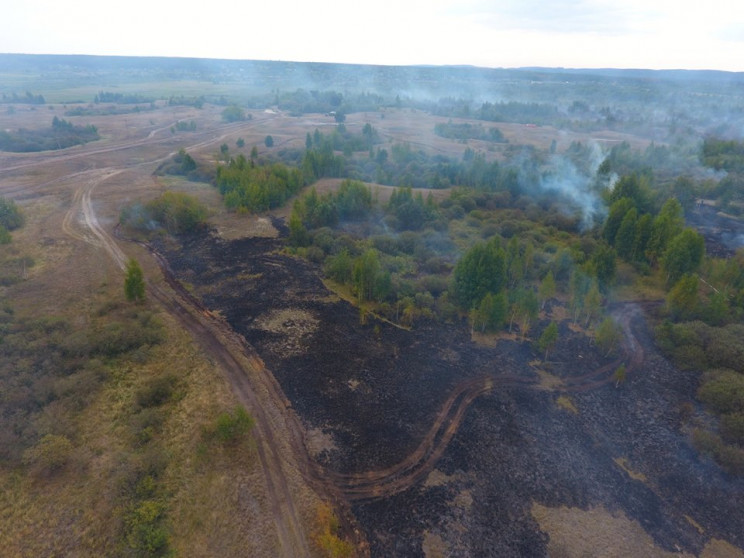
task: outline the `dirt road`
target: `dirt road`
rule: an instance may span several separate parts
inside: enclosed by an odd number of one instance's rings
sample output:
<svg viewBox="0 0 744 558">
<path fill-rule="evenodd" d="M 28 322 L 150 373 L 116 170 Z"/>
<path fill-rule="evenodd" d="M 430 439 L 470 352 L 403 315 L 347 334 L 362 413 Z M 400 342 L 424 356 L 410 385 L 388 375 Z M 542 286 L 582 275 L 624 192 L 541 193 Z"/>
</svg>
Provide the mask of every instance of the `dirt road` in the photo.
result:
<svg viewBox="0 0 744 558">
<path fill-rule="evenodd" d="M 188 331 L 211 359 L 218 364 L 238 400 L 255 419 L 254 433 L 258 456 L 265 479 L 267 494 L 279 545 L 280 556 L 290 558 L 311 556 L 308 538 L 291 487 L 302 481 L 301 468 L 307 468 L 308 461 L 302 441 L 301 427 L 271 374 L 241 338 L 217 317 L 197 306 L 181 292 L 172 289 L 168 284 L 149 281 L 148 293 Z M 72 168 L 53 179 L 37 184 L 6 188 L 7 193 L 23 193 L 23 197 L 33 196 L 34 188 L 45 190 L 75 183 L 70 206 L 62 220 L 62 231 L 71 238 L 101 248 L 121 270 L 125 269 L 128 256 L 100 222 L 95 209 L 94 200 L 98 189 L 111 179 L 131 169 L 131 167 L 107 166 L 78 172 Z M 59 164 L 84 159 L 89 162 L 96 156 L 144 146 L 151 146 L 149 161 L 137 165 L 147 170 L 147 176 L 158 162 L 169 156 L 159 144 L 163 141 L 151 134 L 147 138 L 74 153 L 42 154 L 37 158 L 27 157 L 0 170 L 0 175 L 17 175 L 18 171 L 53 163 L 56 171 L 67 167 Z M 220 143 L 226 134 L 244 124 L 222 126 L 218 131 L 198 136 L 199 141 L 185 148 L 189 150 Z"/>
</svg>

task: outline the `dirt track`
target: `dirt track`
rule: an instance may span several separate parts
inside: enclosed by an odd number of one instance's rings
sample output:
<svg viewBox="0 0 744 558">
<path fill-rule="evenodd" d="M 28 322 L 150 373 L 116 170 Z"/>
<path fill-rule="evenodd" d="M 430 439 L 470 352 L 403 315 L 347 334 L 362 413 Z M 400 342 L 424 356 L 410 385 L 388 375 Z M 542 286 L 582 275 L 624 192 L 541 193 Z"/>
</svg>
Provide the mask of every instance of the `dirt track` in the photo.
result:
<svg viewBox="0 0 744 558">
<path fill-rule="evenodd" d="M 195 306 L 194 300 L 184 297 L 185 291 L 172 290 L 168 285 L 150 281 L 147 286 L 147 293 L 174 316 L 221 368 L 235 395 L 255 419 L 254 433 L 258 455 L 264 475 L 281 555 L 287 558 L 311 556 L 308 539 L 291 491 L 293 485 L 288 476 L 288 469 L 307 468 L 299 428 L 286 399 L 261 361 L 227 325 L 212 314 Z M 26 184 L 4 189 L 0 193 L 28 197 L 65 185 L 74 184 L 70 206 L 62 221 L 63 232 L 71 238 L 102 248 L 121 270 L 125 269 L 128 257 L 115 240 L 100 223 L 93 202 L 96 190 L 105 186 L 106 181 L 128 170 L 107 165 L 103 168 L 58 174 L 56 178 L 30 187 Z M 113 145 L 109 147 L 61 154 L 24 157 L 21 162 L 7 166 L 1 171 L 14 173 L 41 165 L 54 164 L 58 172 L 61 164 L 140 147 L 152 148 L 163 141 L 150 134 L 147 138 Z M 224 126 L 217 136 L 214 132 L 199 134 L 200 140 L 186 148 L 193 149 L 219 144 L 227 132 L 246 123 Z M 171 154 L 152 150 L 151 160 L 139 166 L 151 168 Z"/>
</svg>

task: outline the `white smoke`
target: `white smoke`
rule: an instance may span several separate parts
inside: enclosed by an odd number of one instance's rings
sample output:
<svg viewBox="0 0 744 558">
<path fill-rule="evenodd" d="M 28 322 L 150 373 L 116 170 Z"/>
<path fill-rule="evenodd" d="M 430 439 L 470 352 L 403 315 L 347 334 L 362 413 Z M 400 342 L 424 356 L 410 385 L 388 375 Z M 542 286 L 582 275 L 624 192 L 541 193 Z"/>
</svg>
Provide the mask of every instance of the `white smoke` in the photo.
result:
<svg viewBox="0 0 744 558">
<path fill-rule="evenodd" d="M 612 189 L 619 178 L 615 173 L 605 176 L 598 176 L 597 172 L 605 157 L 601 147 L 597 143 L 590 144 L 591 154 L 585 169 L 580 169 L 567 157 L 559 155 L 552 155 L 550 161 L 550 171 L 543 177 L 540 187 L 545 191 L 558 193 L 581 213 L 581 225 L 582 231 L 591 228 L 606 216 L 607 209 L 601 195 L 601 191 L 606 188 Z"/>
</svg>

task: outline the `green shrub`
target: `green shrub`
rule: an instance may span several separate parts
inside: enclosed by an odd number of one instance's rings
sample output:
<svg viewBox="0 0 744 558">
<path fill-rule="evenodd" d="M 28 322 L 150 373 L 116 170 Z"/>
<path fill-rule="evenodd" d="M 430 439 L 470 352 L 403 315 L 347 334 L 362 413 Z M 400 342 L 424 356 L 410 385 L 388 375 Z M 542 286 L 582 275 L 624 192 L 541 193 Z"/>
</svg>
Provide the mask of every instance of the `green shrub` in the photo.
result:
<svg viewBox="0 0 744 558">
<path fill-rule="evenodd" d="M 714 378 L 703 384 L 698 391 L 698 397 L 707 405 L 715 411 L 722 414 L 731 413 L 740 413 L 744 412 L 744 375 L 735 372 L 730 370 L 722 370 L 712 374 Z"/>
<path fill-rule="evenodd" d="M 243 407 L 237 406 L 231 411 L 220 414 L 217 418 L 212 433 L 213 437 L 219 442 L 226 445 L 231 445 L 235 444 L 250 431 L 254 424 L 254 420 Z"/>
</svg>

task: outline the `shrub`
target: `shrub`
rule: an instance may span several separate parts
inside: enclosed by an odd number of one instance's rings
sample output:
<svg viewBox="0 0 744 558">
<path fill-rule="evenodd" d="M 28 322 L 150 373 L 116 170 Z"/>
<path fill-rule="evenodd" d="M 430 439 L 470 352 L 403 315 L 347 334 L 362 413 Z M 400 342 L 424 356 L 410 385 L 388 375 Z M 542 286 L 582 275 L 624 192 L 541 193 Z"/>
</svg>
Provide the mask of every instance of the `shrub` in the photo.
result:
<svg viewBox="0 0 744 558">
<path fill-rule="evenodd" d="M 34 446 L 28 449 L 24 454 L 24 463 L 31 466 L 41 473 L 52 474 L 62 469 L 69 461 L 72 455 L 73 449 L 72 443 L 64 436 L 47 434 Z"/>
<path fill-rule="evenodd" d="M 254 424 L 254 420 L 243 407 L 237 406 L 231 411 L 220 414 L 217 419 L 211 433 L 216 440 L 225 445 L 233 445 L 237 443 L 239 439 L 249 432 L 252 428 Z"/>
</svg>

